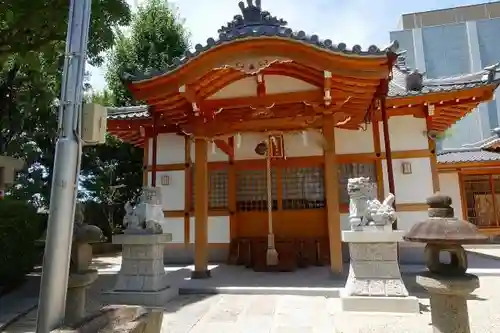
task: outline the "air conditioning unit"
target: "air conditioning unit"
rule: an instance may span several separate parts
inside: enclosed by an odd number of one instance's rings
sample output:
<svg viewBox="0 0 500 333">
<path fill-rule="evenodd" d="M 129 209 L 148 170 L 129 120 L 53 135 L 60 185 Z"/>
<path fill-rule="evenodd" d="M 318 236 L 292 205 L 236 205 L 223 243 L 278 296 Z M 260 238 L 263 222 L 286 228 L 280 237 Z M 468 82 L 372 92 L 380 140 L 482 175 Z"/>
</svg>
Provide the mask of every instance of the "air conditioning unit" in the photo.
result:
<svg viewBox="0 0 500 333">
<path fill-rule="evenodd" d="M 107 129 L 107 108 L 101 105 L 92 103 L 90 104 L 84 104 L 82 114 L 82 139 L 86 145 L 94 145 L 101 144 L 105 143 L 105 137 Z"/>
</svg>

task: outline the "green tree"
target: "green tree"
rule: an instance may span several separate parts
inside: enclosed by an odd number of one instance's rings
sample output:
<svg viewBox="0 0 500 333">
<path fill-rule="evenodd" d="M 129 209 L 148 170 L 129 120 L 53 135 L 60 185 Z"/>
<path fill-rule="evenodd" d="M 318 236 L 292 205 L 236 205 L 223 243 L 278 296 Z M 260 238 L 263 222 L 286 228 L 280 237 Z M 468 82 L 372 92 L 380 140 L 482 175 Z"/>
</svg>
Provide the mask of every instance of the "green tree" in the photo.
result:
<svg viewBox="0 0 500 333">
<path fill-rule="evenodd" d="M 19 174 L 15 187 L 11 190 L 11 194 L 19 199 L 30 200 L 39 206 L 47 206 L 52 172 L 54 147 L 57 134 L 57 101 L 59 97 L 64 56 L 69 1 L 48 0 L 42 1 L 11 0 L 0 2 L 0 155 L 5 154 L 26 159 L 27 168 Z M 115 41 L 114 27 L 130 22 L 130 9 L 125 0 L 93 0 L 92 15 L 88 57 L 91 63 L 98 65 L 103 62 L 102 53 L 111 47 Z"/>
<path fill-rule="evenodd" d="M 4 59 L 14 54 L 23 56 L 31 52 L 45 51 L 52 48 L 54 42 L 66 41 L 67 22 L 70 0 L 6 0 L 0 2 L 0 59 Z M 115 34 L 113 30 L 116 26 L 123 26 L 129 24 L 131 12 L 126 0 L 92 0 L 91 28 L 89 36 L 89 59 L 92 64 L 101 65 L 103 60 L 102 52 L 111 48 L 114 44 Z"/>
<path fill-rule="evenodd" d="M 175 9 L 162 0 L 147 0 L 132 17 L 132 23 L 128 34 L 121 32 L 118 36 L 115 46 L 109 55 L 106 76 L 106 81 L 109 89 L 114 95 L 114 105 L 119 106 L 135 105 L 135 103 L 130 93 L 123 83 L 122 78 L 123 73 L 144 73 L 153 70 L 164 70 L 174 57 L 182 56 L 188 47 L 188 34 L 182 24 Z"/>
<path fill-rule="evenodd" d="M 109 90 L 95 96 L 94 101 L 115 106 L 125 106 L 134 105 L 134 101 L 121 79 L 123 72 L 146 72 L 153 68 L 164 69 L 174 57 L 181 56 L 188 46 L 188 36 L 174 9 L 161 0 L 148 0 L 132 17 L 132 23 L 128 33 L 119 32 L 116 45 L 109 54 L 106 78 Z M 122 142 L 115 137 L 109 136 L 105 145 L 98 146 L 86 149 L 82 167 L 83 185 L 87 191 L 89 198 L 101 202 L 108 202 L 112 196 L 112 203 L 120 205 L 129 200 L 134 200 L 140 192 L 142 186 L 143 152 L 141 148 Z M 117 189 L 116 185 L 126 185 Z"/>
</svg>

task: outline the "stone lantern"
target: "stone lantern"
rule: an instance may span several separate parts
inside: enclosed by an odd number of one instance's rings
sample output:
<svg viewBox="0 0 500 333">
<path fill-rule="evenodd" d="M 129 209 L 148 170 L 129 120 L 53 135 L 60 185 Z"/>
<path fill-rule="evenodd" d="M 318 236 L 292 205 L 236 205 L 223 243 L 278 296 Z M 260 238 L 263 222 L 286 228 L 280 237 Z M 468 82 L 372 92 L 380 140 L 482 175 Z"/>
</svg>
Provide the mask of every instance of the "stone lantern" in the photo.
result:
<svg viewBox="0 0 500 333">
<path fill-rule="evenodd" d="M 106 241 L 101 229 L 93 225 L 84 224 L 84 205 L 77 204 L 75 211 L 75 216 L 70 260 L 70 266 L 67 289 L 66 308 L 64 322 L 68 324 L 76 323 L 86 316 L 86 292 L 98 277 L 98 271 L 90 267 L 93 258 L 92 249 L 92 244 L 98 243 Z M 46 241 L 46 230 L 43 236 L 36 242 L 41 245 L 44 245 Z"/>
<path fill-rule="evenodd" d="M 462 245 L 467 244 L 482 243 L 489 238 L 481 234 L 475 226 L 467 221 L 461 220 L 455 217 L 451 198 L 440 194 L 436 194 L 427 199 L 429 219 L 414 225 L 404 237 L 405 241 L 426 243 L 425 250 L 425 260 L 428 271 L 417 276 L 417 283 L 428 291 L 430 295 L 431 312 L 433 329 L 435 333 L 470 333 L 470 327 L 466 299 L 469 294 L 479 287 L 479 280 L 477 276 L 466 273 L 468 265 L 466 252 Z M 448 253 L 450 258 L 449 263 L 443 263 L 440 259 L 440 252 Z"/>
</svg>

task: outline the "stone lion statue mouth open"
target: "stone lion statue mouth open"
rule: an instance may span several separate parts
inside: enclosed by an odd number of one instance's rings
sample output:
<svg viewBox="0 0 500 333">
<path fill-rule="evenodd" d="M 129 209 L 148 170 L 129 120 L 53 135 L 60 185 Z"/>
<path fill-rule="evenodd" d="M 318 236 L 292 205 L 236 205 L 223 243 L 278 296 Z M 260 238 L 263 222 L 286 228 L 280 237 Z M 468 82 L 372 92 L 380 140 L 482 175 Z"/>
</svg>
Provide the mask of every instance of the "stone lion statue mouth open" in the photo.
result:
<svg viewBox="0 0 500 333">
<path fill-rule="evenodd" d="M 385 200 L 381 203 L 375 196 L 375 187 L 370 178 L 364 177 L 357 178 L 349 178 L 347 186 L 347 191 L 350 198 L 349 207 L 349 219 L 352 230 L 360 230 L 365 226 L 381 226 L 392 225 L 397 219 L 397 218 L 393 205 L 395 198 L 393 194 L 389 194 Z"/>
</svg>

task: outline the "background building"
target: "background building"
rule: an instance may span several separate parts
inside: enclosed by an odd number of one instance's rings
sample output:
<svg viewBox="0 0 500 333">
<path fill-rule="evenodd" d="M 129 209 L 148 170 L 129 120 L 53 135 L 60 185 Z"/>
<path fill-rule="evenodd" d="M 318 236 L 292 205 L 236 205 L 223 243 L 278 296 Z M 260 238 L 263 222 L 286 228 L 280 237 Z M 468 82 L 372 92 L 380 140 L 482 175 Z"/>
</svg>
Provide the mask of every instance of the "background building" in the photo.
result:
<svg viewBox="0 0 500 333">
<path fill-rule="evenodd" d="M 427 78 L 437 78 L 477 72 L 486 67 L 500 62 L 500 1 L 482 4 L 416 13 L 402 15 L 399 30 L 390 33 L 391 40 L 399 40 L 401 50 L 407 50 L 406 59 L 406 67 L 415 68 L 426 73 Z M 500 95 L 497 91 L 494 101 L 480 105 L 475 111 L 460 121 L 451 129 L 450 134 L 441 144 L 441 149 L 456 148 L 482 140 L 491 136 L 491 130 L 499 126 L 500 112 Z"/>
</svg>

